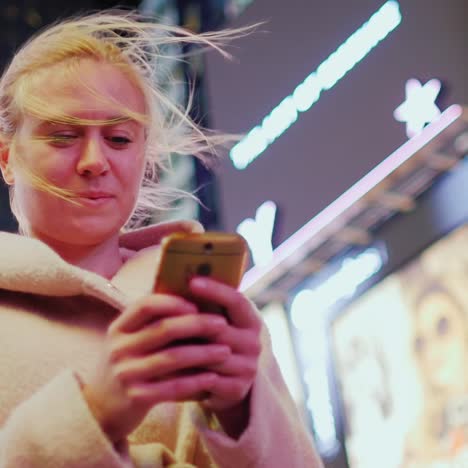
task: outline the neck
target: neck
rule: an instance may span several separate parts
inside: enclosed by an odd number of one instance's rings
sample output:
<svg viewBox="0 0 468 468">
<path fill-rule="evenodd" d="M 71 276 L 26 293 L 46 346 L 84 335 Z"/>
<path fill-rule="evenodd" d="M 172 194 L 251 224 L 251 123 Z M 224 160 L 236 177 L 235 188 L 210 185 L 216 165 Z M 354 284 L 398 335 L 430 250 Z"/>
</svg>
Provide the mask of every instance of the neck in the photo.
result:
<svg viewBox="0 0 468 468">
<path fill-rule="evenodd" d="M 104 277 L 110 279 L 114 276 L 123 264 L 123 260 L 119 248 L 118 234 L 102 242 L 88 245 L 72 244 L 55 239 L 42 235 L 34 235 L 32 236 L 44 242 L 66 261 L 71 264 L 86 270 L 91 271 Z"/>
</svg>

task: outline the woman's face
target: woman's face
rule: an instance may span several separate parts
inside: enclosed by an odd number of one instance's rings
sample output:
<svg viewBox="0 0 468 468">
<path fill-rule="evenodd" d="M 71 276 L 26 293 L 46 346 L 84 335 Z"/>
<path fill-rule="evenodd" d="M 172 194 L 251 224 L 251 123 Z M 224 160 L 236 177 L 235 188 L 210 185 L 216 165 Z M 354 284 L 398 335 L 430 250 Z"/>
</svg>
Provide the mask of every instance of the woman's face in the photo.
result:
<svg viewBox="0 0 468 468">
<path fill-rule="evenodd" d="M 136 202 L 144 168 L 145 131 L 142 125 L 133 120 L 122 121 L 116 124 L 78 125 L 55 123 L 29 115 L 25 115 L 16 135 L 15 151 L 19 152 L 28 168 L 58 187 L 76 192 L 80 195 L 77 199 L 83 206 L 76 205 L 51 194 L 35 188 L 15 170 L 13 182 L 16 202 L 29 223 L 32 236 L 47 240 L 84 245 L 100 243 L 119 232 L 133 211 Z M 117 106 L 110 106 L 109 100 L 142 115 L 145 111 L 145 103 L 142 93 L 121 71 L 111 65 L 83 59 L 79 66 L 80 80 L 72 80 L 69 73 L 60 73 L 60 65 L 43 72 L 30 91 L 68 116 L 94 120 L 107 120 L 122 116 Z"/>
<path fill-rule="evenodd" d="M 446 390 L 444 391 L 456 390 L 464 384 L 468 354 L 466 324 L 463 318 L 463 312 L 458 306 L 447 294 L 440 292 L 434 292 L 425 298 L 418 308 L 417 314 L 416 333 L 414 341 L 415 351 L 426 379 L 433 389 Z"/>
</svg>

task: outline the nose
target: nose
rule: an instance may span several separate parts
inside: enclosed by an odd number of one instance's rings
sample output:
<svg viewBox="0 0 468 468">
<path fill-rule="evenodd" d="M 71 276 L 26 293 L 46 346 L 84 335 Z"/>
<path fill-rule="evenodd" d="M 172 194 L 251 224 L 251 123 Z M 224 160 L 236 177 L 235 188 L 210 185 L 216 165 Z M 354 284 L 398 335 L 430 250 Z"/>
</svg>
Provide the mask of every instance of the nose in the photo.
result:
<svg viewBox="0 0 468 468">
<path fill-rule="evenodd" d="M 84 139 L 84 145 L 79 159 L 77 165 L 77 171 L 80 175 L 91 176 L 98 176 L 106 173 L 109 169 L 109 164 L 98 137 L 90 137 Z"/>
</svg>

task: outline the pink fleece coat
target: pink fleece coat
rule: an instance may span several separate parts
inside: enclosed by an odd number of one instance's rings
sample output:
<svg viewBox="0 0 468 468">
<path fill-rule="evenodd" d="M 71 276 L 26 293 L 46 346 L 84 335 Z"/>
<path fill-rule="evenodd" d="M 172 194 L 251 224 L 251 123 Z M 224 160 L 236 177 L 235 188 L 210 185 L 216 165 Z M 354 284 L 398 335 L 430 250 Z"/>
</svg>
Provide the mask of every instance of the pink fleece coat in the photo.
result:
<svg viewBox="0 0 468 468">
<path fill-rule="evenodd" d="M 80 391 L 79 378 L 86 379 L 93 369 L 102 345 L 102 337 L 110 321 L 131 302 L 150 293 L 160 250 L 153 244 L 158 235 L 158 225 L 121 236 L 121 250 L 127 260 L 110 282 L 103 277 L 67 263 L 45 244 L 37 240 L 9 233 L 0 234 L 0 468 L 94 468 L 155 467 L 296 468 L 314 468 L 322 466 L 313 446 L 311 438 L 302 424 L 272 354 L 267 332 L 263 332 L 264 341 L 258 374 L 253 386 L 251 402 L 251 418 L 247 428 L 238 440 L 231 439 L 219 427 L 215 428 L 196 402 L 159 404 L 154 407 L 139 427 L 129 436 L 127 445 L 117 449 L 111 444 L 92 415 Z"/>
</svg>

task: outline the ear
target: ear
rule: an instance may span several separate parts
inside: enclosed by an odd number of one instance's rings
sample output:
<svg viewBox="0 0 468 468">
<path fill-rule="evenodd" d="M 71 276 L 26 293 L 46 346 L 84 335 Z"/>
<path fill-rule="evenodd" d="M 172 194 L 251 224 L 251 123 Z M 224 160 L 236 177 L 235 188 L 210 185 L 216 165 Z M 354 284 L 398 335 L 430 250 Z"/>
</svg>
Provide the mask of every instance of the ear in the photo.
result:
<svg viewBox="0 0 468 468">
<path fill-rule="evenodd" d="M 0 143 L 0 169 L 2 173 L 3 177 L 5 181 L 8 185 L 14 185 L 14 176 L 11 164 L 9 164 L 9 158 L 10 152 L 7 146 Z"/>
</svg>

